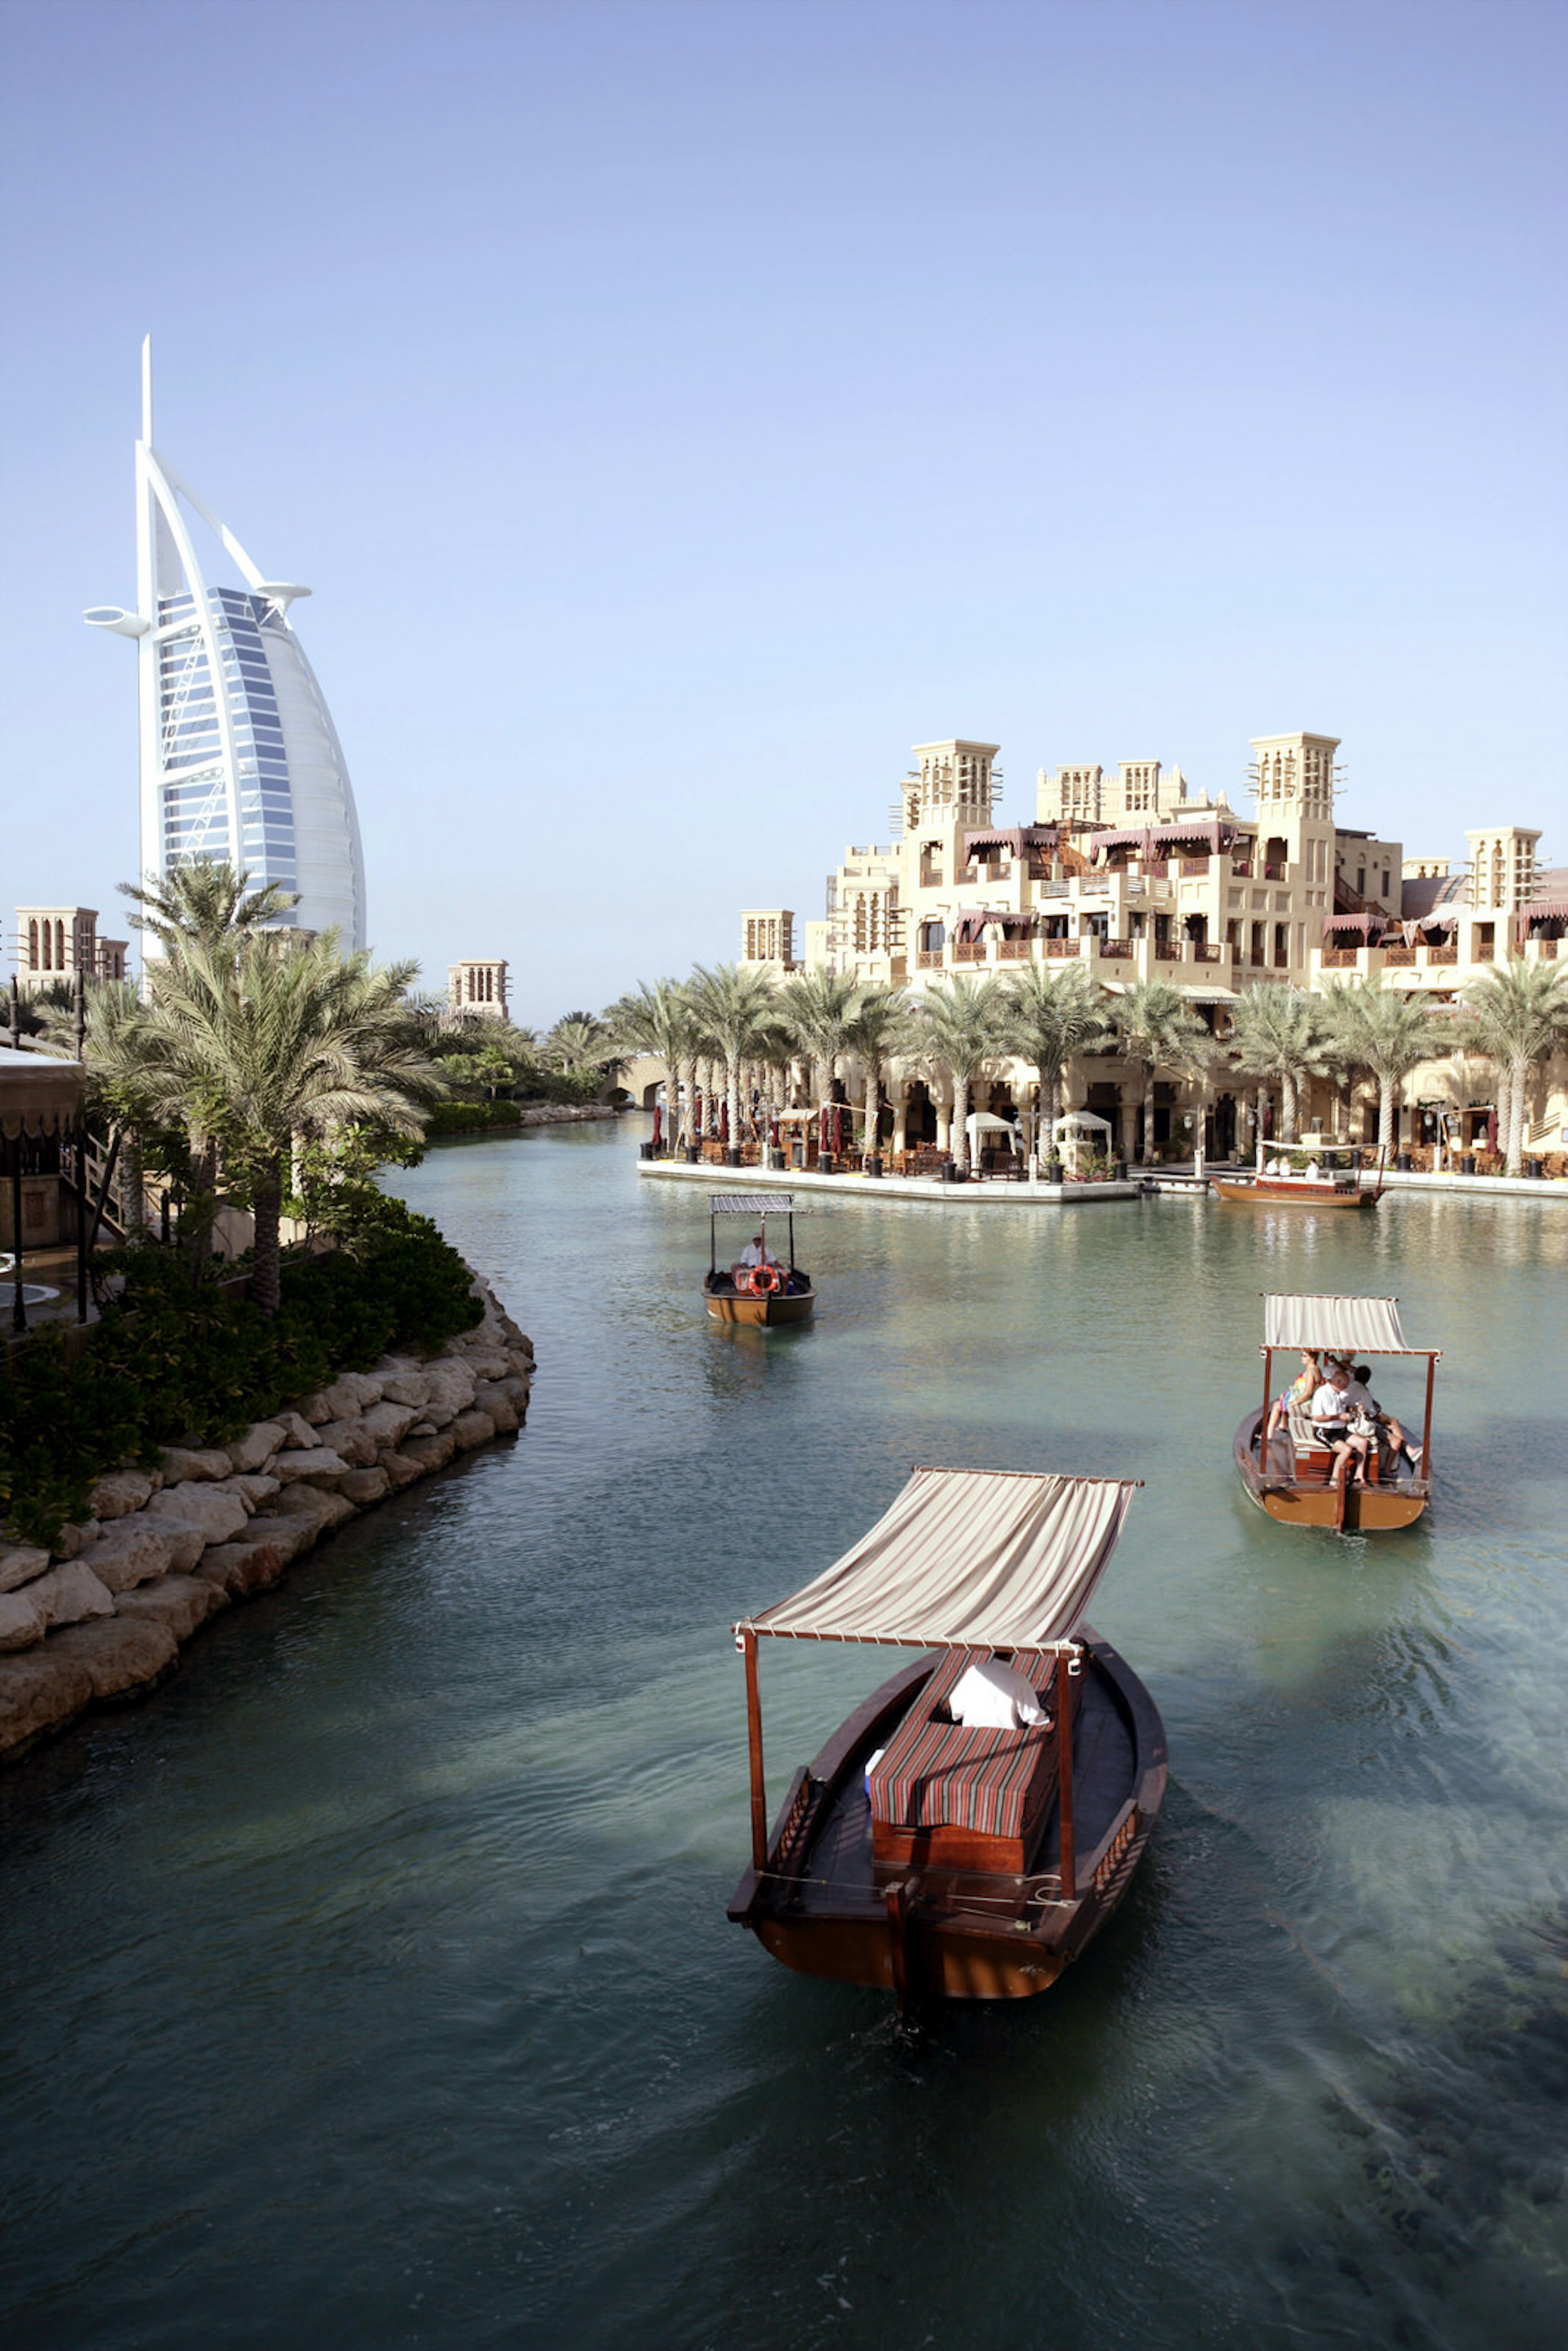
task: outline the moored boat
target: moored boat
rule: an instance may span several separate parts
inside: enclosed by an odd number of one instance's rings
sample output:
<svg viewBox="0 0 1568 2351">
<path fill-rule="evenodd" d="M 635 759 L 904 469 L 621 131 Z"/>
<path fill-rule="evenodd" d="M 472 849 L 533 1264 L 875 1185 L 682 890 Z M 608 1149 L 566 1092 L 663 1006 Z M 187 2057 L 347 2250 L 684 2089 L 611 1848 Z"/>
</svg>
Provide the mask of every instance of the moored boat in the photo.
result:
<svg viewBox="0 0 1568 2351">
<path fill-rule="evenodd" d="M 793 1196 L 788 1193 L 710 1195 L 710 1269 L 704 1280 L 705 1301 L 709 1317 L 721 1322 L 767 1327 L 802 1322 L 812 1314 L 816 1295 L 810 1276 L 795 1261 Z M 730 1266 L 720 1268 L 716 1252 L 720 1216 L 745 1216 L 756 1225 L 756 1243 Z M 775 1259 L 766 1243 L 768 1216 L 785 1216 L 788 1226 L 789 1265 Z"/>
<path fill-rule="evenodd" d="M 1254 1174 L 1210 1176 L 1214 1190 L 1223 1201 L 1234 1204 L 1270 1207 L 1303 1207 L 1329 1210 L 1367 1211 L 1376 1207 L 1383 1195 L 1383 1161 L 1380 1154 L 1375 1184 L 1370 1190 L 1363 1183 L 1358 1153 L 1353 1146 L 1328 1144 L 1316 1139 L 1306 1144 L 1272 1147 L 1271 1155 Z"/>
<path fill-rule="evenodd" d="M 735 1626 L 747 1670 L 753 1855 L 727 1911 L 784 1964 L 801 1972 L 894 1991 L 903 2011 L 927 1999 L 1023 1999 L 1047 1989 L 1103 1927 L 1126 1890 L 1163 1802 L 1167 1765 L 1163 1726 L 1149 1694 L 1127 1663 L 1083 1621 L 1137 1488 L 1130 1481 L 919 1467 L 883 1518 L 831 1567 L 790 1599 Z M 757 1644 L 764 1636 L 925 1648 L 871 1694 L 792 1782 L 770 1832 L 767 1824 Z"/>
<path fill-rule="evenodd" d="M 1244 1488 L 1267 1514 L 1283 1523 L 1365 1532 L 1408 1527 L 1427 1510 L 1431 1489 L 1431 1433 L 1435 1366 L 1441 1350 L 1410 1347 L 1405 1341 L 1395 1297 L 1265 1296 L 1263 1405 L 1244 1417 L 1235 1435 L 1233 1454 Z M 1270 1397 L 1273 1353 L 1295 1349 L 1351 1363 L 1361 1357 L 1404 1358 L 1426 1363 L 1423 1432 L 1419 1445 L 1388 1417 L 1369 1436 L 1364 1484 L 1356 1481 L 1311 1415 L 1309 1401 Z"/>
</svg>

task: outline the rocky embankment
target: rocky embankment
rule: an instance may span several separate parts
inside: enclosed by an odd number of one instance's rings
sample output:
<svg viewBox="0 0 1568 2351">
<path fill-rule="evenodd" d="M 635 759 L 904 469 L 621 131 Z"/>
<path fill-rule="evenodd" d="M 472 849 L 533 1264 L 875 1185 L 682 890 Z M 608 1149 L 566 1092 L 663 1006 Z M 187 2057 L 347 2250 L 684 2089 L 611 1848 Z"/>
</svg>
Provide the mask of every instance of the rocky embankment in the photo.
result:
<svg viewBox="0 0 1568 2351">
<path fill-rule="evenodd" d="M 174 1668 L 180 1647 L 212 1614 L 274 1584 L 293 1560 L 363 1510 L 523 1422 L 534 1363 L 532 1345 L 477 1280 L 485 1320 L 429 1359 L 389 1354 L 366 1374 L 350 1373 L 250 1427 L 231 1446 L 198 1450 L 167 1449 L 158 1469 L 120 1468 L 98 1482 L 88 1522 L 66 1528 L 53 1549 L 0 1544 L 0 1762 L 13 1758 L 94 1704 L 135 1698 Z"/>
</svg>

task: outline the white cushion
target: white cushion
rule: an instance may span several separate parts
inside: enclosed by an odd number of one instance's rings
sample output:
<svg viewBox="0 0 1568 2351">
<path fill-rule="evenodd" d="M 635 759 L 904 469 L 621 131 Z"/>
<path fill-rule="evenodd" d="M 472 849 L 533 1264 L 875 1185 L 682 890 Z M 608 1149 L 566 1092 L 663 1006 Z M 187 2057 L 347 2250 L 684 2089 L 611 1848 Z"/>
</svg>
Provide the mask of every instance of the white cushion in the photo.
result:
<svg viewBox="0 0 1568 2351">
<path fill-rule="evenodd" d="M 1012 1667 L 992 1658 L 970 1665 L 954 1687 L 948 1703 L 955 1722 L 968 1727 L 1015 1728 L 1040 1725 L 1047 1719 L 1027 1677 Z"/>
</svg>

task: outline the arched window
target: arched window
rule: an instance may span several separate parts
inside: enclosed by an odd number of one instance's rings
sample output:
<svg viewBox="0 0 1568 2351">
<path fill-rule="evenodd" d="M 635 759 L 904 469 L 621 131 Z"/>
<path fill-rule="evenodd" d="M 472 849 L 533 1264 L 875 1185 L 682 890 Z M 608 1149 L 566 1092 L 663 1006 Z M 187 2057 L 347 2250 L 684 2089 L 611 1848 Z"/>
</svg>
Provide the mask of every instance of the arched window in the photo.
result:
<svg viewBox="0 0 1568 2351">
<path fill-rule="evenodd" d="M 35 972 L 39 968 L 39 931 L 37 918 L 30 918 L 28 928 L 29 968 Z"/>
</svg>

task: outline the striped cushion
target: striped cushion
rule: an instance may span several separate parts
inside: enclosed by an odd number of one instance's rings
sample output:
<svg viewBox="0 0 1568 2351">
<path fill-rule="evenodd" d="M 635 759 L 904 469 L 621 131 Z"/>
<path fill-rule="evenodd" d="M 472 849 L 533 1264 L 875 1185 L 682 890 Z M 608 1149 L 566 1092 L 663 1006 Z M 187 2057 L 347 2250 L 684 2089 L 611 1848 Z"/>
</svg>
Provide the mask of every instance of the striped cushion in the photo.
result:
<svg viewBox="0 0 1568 2351">
<path fill-rule="evenodd" d="M 868 1779 L 873 1819 L 904 1830 L 951 1826 L 1009 1838 L 1021 1837 L 1032 1809 L 1030 1799 L 1051 1752 L 1051 1735 L 1039 1729 L 1004 1730 L 963 1727 L 932 1718 L 970 1662 L 990 1656 L 989 1650 L 953 1650 L 937 1668 Z M 1012 1662 L 1052 1705 L 1046 1667 L 1038 1653 L 1019 1652 Z"/>
</svg>

